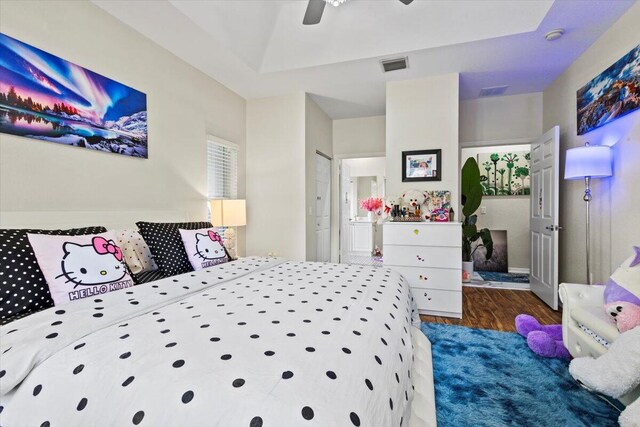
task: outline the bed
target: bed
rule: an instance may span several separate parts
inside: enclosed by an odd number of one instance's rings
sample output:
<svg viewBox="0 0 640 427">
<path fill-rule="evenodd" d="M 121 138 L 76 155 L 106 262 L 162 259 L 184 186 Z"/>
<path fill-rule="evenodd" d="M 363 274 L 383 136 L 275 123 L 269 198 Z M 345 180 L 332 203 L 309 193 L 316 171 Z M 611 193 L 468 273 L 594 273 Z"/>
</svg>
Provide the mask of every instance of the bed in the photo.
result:
<svg viewBox="0 0 640 427">
<path fill-rule="evenodd" d="M 408 285 L 399 274 L 380 268 L 331 264 L 292 262 L 280 259 L 252 257 L 51 308 L 0 327 L 0 416 L 2 426 L 200 426 L 413 426 L 436 427 L 430 345 L 420 330 Z"/>
</svg>

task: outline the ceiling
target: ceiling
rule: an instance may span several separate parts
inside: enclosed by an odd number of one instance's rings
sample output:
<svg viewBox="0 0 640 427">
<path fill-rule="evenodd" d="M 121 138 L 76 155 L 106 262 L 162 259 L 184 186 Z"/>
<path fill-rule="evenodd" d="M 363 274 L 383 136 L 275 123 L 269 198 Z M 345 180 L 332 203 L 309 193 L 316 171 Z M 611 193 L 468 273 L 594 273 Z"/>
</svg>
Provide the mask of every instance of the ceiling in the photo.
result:
<svg viewBox="0 0 640 427">
<path fill-rule="evenodd" d="M 509 85 L 506 95 L 542 91 L 633 4 L 633 0 L 614 1 L 540 0 L 461 0 L 457 1 L 417 0 L 407 6 L 396 0 L 351 0 L 338 7 L 327 5 L 321 23 L 314 26 L 301 25 L 307 2 L 300 0 L 160 0 L 148 1 L 126 0 L 92 0 L 96 5 L 247 99 L 288 94 L 297 91 L 308 92 L 330 117 L 335 119 L 385 114 L 385 82 L 457 72 L 461 75 L 460 99 L 475 99 L 482 87 Z M 383 74 L 379 60 L 408 55 L 410 68 Z M 544 40 L 544 34 L 555 28 L 564 28 L 566 32 L 561 39 L 551 42 Z"/>
</svg>

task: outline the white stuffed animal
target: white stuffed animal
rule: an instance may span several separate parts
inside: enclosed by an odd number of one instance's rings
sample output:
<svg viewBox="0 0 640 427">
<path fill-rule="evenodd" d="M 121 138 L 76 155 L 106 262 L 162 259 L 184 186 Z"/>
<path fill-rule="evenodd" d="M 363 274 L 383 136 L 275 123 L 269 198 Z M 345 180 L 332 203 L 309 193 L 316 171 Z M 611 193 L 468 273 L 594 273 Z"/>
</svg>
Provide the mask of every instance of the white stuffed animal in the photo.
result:
<svg viewBox="0 0 640 427">
<path fill-rule="evenodd" d="M 589 389 L 617 398 L 631 391 L 640 385 L 640 327 L 636 327 L 620 335 L 612 344 L 608 351 L 597 358 L 583 357 L 572 360 L 569 367 L 570 374 Z M 620 416 L 620 425 L 624 427 L 640 427 L 638 423 L 640 410 L 639 400 L 630 405 Z"/>
<path fill-rule="evenodd" d="M 640 427 L 640 398 L 639 398 L 627 407 L 621 414 L 618 420 L 621 427 Z"/>
<path fill-rule="evenodd" d="M 403 204 L 407 207 L 412 211 L 415 211 L 416 208 L 420 208 L 420 210 L 423 210 L 423 206 L 427 200 L 427 193 L 421 191 L 415 190 L 409 190 L 402 195 Z"/>
</svg>

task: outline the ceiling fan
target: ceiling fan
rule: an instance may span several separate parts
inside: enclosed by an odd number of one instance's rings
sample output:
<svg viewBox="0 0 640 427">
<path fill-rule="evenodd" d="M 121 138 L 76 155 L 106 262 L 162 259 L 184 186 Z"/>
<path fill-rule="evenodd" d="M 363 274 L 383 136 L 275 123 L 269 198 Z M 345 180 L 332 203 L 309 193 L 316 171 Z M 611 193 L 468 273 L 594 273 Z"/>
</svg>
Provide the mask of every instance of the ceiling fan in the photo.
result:
<svg viewBox="0 0 640 427">
<path fill-rule="evenodd" d="M 303 25 L 314 25 L 319 23 L 322 17 L 323 12 L 327 2 L 326 0 L 309 0 L 303 21 Z M 409 5 L 414 0 L 400 0 L 404 5 Z M 342 3 L 342 1 L 337 3 Z"/>
</svg>

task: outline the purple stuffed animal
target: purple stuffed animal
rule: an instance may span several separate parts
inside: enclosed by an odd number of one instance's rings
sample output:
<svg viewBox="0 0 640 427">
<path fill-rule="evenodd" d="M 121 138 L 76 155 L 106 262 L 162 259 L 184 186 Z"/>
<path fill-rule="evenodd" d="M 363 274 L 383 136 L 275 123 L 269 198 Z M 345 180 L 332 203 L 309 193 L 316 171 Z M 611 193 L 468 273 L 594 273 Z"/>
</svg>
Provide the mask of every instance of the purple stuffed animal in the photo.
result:
<svg viewBox="0 0 640 427">
<path fill-rule="evenodd" d="M 570 353 L 564 345 L 562 339 L 562 325 L 558 324 L 554 325 L 541 325 L 534 317 L 524 314 L 520 314 L 515 319 L 516 328 L 519 334 L 527 339 L 527 343 L 532 351 L 542 357 L 571 359 Z"/>
</svg>

